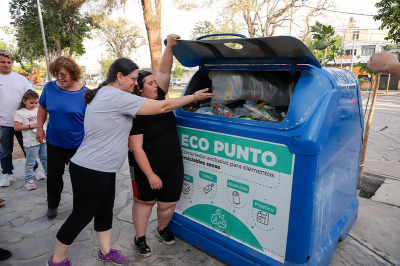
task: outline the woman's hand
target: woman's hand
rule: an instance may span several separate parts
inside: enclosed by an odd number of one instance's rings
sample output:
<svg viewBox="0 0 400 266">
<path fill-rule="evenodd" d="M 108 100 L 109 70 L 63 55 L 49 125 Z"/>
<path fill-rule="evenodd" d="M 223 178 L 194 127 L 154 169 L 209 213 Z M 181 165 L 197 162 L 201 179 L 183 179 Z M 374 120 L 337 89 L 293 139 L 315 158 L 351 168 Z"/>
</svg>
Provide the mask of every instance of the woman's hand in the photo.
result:
<svg viewBox="0 0 400 266">
<path fill-rule="evenodd" d="M 199 90 L 197 91 L 193 94 L 196 101 L 198 100 L 202 100 L 210 98 L 215 97 L 215 93 L 205 93 L 210 89 L 208 88 L 204 88 L 206 89 Z"/>
<path fill-rule="evenodd" d="M 181 37 L 179 35 L 175 34 L 169 34 L 167 37 L 167 46 L 173 46 L 178 44 L 178 41 L 175 39 L 180 39 Z"/>
<path fill-rule="evenodd" d="M 37 123 L 32 123 L 34 124 L 30 124 L 30 128 L 33 129 L 37 128 Z"/>
<path fill-rule="evenodd" d="M 46 140 L 46 135 L 44 130 L 42 129 L 38 129 L 36 133 L 36 140 L 41 144 L 43 144 L 43 141 Z"/>
<path fill-rule="evenodd" d="M 155 174 L 153 174 L 147 177 L 150 185 L 153 190 L 157 190 L 162 188 L 162 182 L 160 178 Z"/>
<path fill-rule="evenodd" d="M 396 54 L 395 54 L 388 52 L 383 51 L 372 55 L 367 63 L 368 68 L 375 72 L 381 72 L 386 73 L 387 70 L 386 67 L 389 62 L 398 63 L 399 61 Z"/>
</svg>

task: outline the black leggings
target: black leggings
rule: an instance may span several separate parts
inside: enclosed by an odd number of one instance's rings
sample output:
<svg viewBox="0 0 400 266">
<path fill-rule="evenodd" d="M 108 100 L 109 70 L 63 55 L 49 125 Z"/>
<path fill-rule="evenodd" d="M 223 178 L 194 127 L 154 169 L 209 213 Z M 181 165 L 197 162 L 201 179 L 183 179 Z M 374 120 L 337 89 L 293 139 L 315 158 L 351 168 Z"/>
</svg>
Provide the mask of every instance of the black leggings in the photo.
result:
<svg viewBox="0 0 400 266">
<path fill-rule="evenodd" d="M 98 232 L 106 231 L 112 229 L 113 212 L 115 193 L 116 173 L 107 173 L 93 170 L 79 166 L 71 162 L 70 165 L 70 171 L 73 193 L 73 210 L 71 214 L 67 219 L 60 229 L 57 235 L 57 239 L 62 243 L 66 245 L 71 245 L 74 240 L 78 235 L 94 217 L 94 230 Z"/>
<path fill-rule="evenodd" d="M 65 169 L 65 164 L 69 162 L 69 159 L 73 157 L 77 149 L 78 148 L 70 149 L 66 149 L 55 146 L 47 142 L 47 171 L 48 169 L 47 178 L 47 192 L 48 208 L 53 209 L 57 209 L 59 205 L 63 188 L 63 176 Z"/>
</svg>

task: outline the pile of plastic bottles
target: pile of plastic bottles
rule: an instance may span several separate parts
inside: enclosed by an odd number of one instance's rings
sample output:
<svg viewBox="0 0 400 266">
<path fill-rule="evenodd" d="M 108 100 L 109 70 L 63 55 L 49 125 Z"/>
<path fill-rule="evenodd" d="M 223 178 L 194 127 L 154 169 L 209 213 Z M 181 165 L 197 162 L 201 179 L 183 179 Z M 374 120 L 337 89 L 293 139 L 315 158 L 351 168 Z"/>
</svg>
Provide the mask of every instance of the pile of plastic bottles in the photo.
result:
<svg viewBox="0 0 400 266">
<path fill-rule="evenodd" d="M 216 115 L 220 116 L 236 118 L 269 122 L 278 123 L 282 121 L 286 116 L 286 112 L 278 112 L 275 107 L 268 105 L 264 103 L 257 104 L 256 102 L 247 100 L 241 105 L 237 105 L 233 108 L 228 107 L 227 105 L 219 104 L 210 104 L 209 106 L 205 106 L 201 107 L 196 110 L 190 110 L 198 113 L 212 115 Z"/>
</svg>

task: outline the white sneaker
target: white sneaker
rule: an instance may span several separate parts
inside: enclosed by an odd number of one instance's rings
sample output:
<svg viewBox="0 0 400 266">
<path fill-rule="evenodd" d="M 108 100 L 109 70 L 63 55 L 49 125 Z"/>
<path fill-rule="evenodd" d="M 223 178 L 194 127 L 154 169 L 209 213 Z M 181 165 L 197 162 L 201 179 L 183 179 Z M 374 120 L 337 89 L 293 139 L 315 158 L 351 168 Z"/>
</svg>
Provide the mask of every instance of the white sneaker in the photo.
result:
<svg viewBox="0 0 400 266">
<path fill-rule="evenodd" d="M 36 185 L 35 185 L 33 180 L 31 180 L 33 179 L 29 180 L 25 182 L 25 186 L 28 191 L 36 189 Z"/>
<path fill-rule="evenodd" d="M 14 174 L 4 174 L 1 180 L 0 181 L 0 187 L 5 187 L 10 186 L 12 180 L 13 182 L 15 179 L 13 175 Z"/>
<path fill-rule="evenodd" d="M 37 180 L 42 180 L 46 178 L 46 176 L 42 173 L 44 172 L 42 172 L 37 168 L 34 172 L 34 176 L 36 179 Z"/>
</svg>

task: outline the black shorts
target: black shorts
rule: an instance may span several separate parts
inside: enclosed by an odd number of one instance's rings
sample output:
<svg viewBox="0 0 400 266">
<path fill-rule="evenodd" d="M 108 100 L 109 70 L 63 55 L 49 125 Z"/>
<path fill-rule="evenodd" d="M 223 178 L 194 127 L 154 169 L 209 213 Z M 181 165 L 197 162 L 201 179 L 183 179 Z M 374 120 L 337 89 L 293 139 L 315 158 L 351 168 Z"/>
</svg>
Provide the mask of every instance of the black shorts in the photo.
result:
<svg viewBox="0 0 400 266">
<path fill-rule="evenodd" d="M 181 194 L 183 183 L 183 177 L 184 173 L 183 168 L 183 164 L 179 164 L 174 168 L 165 172 L 155 172 L 156 175 L 160 177 L 163 187 L 159 190 L 153 190 L 150 185 L 146 175 L 143 173 L 139 167 L 130 167 L 130 172 L 132 181 L 133 195 L 136 199 L 143 201 L 151 201 L 156 200 L 167 203 L 170 202 L 175 202 L 179 200 Z"/>
</svg>

